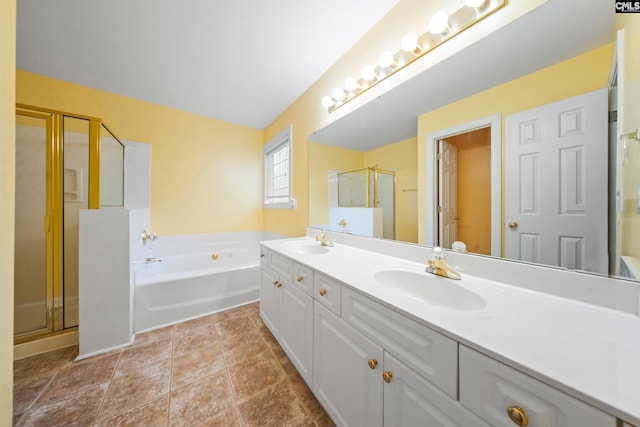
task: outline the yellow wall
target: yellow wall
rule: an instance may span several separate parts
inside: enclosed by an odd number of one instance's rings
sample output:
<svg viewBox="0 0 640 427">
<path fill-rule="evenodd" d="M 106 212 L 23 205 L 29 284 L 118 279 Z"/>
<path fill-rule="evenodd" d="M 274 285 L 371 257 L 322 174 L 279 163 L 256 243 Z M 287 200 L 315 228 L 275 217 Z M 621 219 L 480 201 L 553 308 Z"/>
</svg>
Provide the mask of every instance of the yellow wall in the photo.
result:
<svg viewBox="0 0 640 427">
<path fill-rule="evenodd" d="M 14 234 L 15 130 L 15 80 L 16 0 L 0 0 L 0 70 L 0 237 L 0 306 L 0 426 L 12 426 L 13 366 L 13 282 Z"/>
<path fill-rule="evenodd" d="M 624 38 L 623 67 L 619 71 L 619 76 L 624 92 L 622 96 L 622 108 L 619 114 L 619 133 L 623 134 L 633 132 L 640 127 L 640 65 L 640 57 L 637 53 L 640 49 L 640 18 L 634 14 L 617 14 L 617 28 L 624 28 Z M 640 142 L 629 140 L 628 162 L 621 169 L 621 183 L 624 195 L 623 210 L 621 220 L 621 254 L 640 257 L 640 232 L 640 214 L 638 210 L 638 200 L 640 189 Z"/>
<path fill-rule="evenodd" d="M 607 45 L 584 54 L 477 94 L 459 101 L 421 115 L 418 120 L 418 142 L 418 155 L 419 185 L 418 218 L 426 218 L 426 138 L 429 133 L 502 112 L 503 130 L 502 140 L 504 141 L 504 120 L 507 115 L 608 86 L 608 77 L 612 59 L 613 45 Z M 423 244 L 426 236 L 426 221 L 419 221 L 419 237 Z"/>
<path fill-rule="evenodd" d="M 416 138 L 411 138 L 387 146 L 365 152 L 350 150 L 344 148 L 310 142 L 308 146 L 309 152 L 309 225 L 314 226 L 328 225 L 329 219 L 328 192 L 328 170 L 334 170 L 346 172 L 376 165 L 380 169 L 395 171 L 395 204 L 396 240 L 417 243 L 417 190 L 417 179 Z"/>
<path fill-rule="evenodd" d="M 418 242 L 417 175 L 417 160 L 416 156 L 417 146 L 417 138 L 412 138 L 366 152 L 364 158 L 364 166 L 371 166 L 376 165 L 381 169 L 396 171 L 395 202 L 396 240 L 414 243 Z"/>
<path fill-rule="evenodd" d="M 158 235 L 263 230 L 262 203 L 262 159 L 263 131 L 236 125 L 194 114 L 18 70 L 16 86 L 17 102 L 101 118 L 120 139 L 151 143 L 151 217 L 152 231 Z"/>
</svg>

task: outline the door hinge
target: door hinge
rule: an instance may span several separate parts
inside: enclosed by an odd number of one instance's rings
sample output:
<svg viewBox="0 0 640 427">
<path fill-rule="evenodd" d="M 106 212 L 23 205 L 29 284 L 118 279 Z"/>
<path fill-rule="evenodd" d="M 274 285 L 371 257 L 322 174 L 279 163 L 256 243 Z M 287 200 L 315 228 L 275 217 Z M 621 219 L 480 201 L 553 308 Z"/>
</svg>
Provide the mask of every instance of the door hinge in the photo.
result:
<svg viewBox="0 0 640 427">
<path fill-rule="evenodd" d="M 617 122 L 617 118 L 618 112 L 616 111 L 609 111 L 608 114 L 608 121 L 609 123 L 613 123 Z"/>
<path fill-rule="evenodd" d="M 442 152 L 441 154 L 440 152 L 436 154 L 436 159 L 438 160 L 442 160 Z"/>
<path fill-rule="evenodd" d="M 437 209 L 437 213 L 442 213 L 442 206 L 437 206 L 436 211 Z"/>
</svg>

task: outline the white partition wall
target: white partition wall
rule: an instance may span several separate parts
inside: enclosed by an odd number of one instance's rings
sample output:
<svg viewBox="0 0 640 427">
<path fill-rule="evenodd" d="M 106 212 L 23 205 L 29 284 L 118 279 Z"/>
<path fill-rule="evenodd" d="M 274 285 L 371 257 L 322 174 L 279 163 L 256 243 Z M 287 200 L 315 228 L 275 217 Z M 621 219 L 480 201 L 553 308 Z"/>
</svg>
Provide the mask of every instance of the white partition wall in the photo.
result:
<svg viewBox="0 0 640 427">
<path fill-rule="evenodd" d="M 79 359 L 130 344 L 133 331 L 131 326 L 132 312 L 132 293 L 130 277 L 130 211 L 122 209 L 80 210 L 79 275 L 79 296 L 80 300 L 79 311 Z"/>
</svg>

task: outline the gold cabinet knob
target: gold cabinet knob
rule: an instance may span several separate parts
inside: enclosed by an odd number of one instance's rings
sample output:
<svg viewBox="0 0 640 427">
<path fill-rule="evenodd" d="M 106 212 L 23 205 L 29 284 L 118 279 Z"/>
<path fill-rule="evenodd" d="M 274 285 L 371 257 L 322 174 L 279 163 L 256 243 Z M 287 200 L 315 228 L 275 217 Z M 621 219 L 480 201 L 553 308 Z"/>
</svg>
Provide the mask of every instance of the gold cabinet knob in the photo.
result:
<svg viewBox="0 0 640 427">
<path fill-rule="evenodd" d="M 326 295 L 327 291 L 324 289 L 320 289 L 319 292 L 320 295 L 322 296 Z"/>
<path fill-rule="evenodd" d="M 217 260 L 219 258 L 219 254 L 215 253 L 214 254 L 213 253 L 211 257 L 213 260 Z"/>
<path fill-rule="evenodd" d="M 277 280 L 274 280 L 273 283 L 274 286 L 276 286 L 278 282 Z"/>
<path fill-rule="evenodd" d="M 508 227 L 512 229 L 514 229 L 518 227 L 518 223 L 513 221 L 512 221 L 508 223 Z"/>
<path fill-rule="evenodd" d="M 371 369 L 375 369 L 377 366 L 377 360 L 372 358 L 368 360 L 368 364 Z"/>
<path fill-rule="evenodd" d="M 515 424 L 519 426 L 523 426 L 523 427 L 528 425 L 528 420 L 524 410 L 518 406 L 511 406 L 507 409 L 507 413 L 509 417 Z"/>
<path fill-rule="evenodd" d="M 297 276 L 296 280 L 299 282 L 302 282 L 304 278 L 302 277 L 304 276 Z"/>
<path fill-rule="evenodd" d="M 265 255 L 266 254 L 262 253 L 260 255 L 261 258 L 265 257 Z"/>
<path fill-rule="evenodd" d="M 277 281 L 275 286 L 278 288 L 279 288 L 283 285 L 279 282 L 278 283 Z"/>
<path fill-rule="evenodd" d="M 392 373 L 389 371 L 384 371 L 382 375 L 383 379 L 386 383 L 390 383 L 392 379 Z"/>
</svg>

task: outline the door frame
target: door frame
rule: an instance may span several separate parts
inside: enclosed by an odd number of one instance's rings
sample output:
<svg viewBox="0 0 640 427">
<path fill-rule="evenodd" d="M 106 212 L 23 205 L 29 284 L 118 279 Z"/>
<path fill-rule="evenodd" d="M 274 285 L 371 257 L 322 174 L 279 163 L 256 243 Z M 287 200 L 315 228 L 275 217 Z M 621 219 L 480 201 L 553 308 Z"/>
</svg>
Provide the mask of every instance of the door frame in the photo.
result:
<svg viewBox="0 0 640 427">
<path fill-rule="evenodd" d="M 436 213 L 438 172 L 436 153 L 438 140 L 490 126 L 491 164 L 491 256 L 501 256 L 502 216 L 502 186 L 501 182 L 502 172 L 502 116 L 500 112 L 496 114 L 460 124 L 433 132 L 428 134 L 426 140 L 426 164 L 427 168 L 426 179 L 426 244 L 433 247 L 436 241 L 437 217 Z"/>
</svg>

